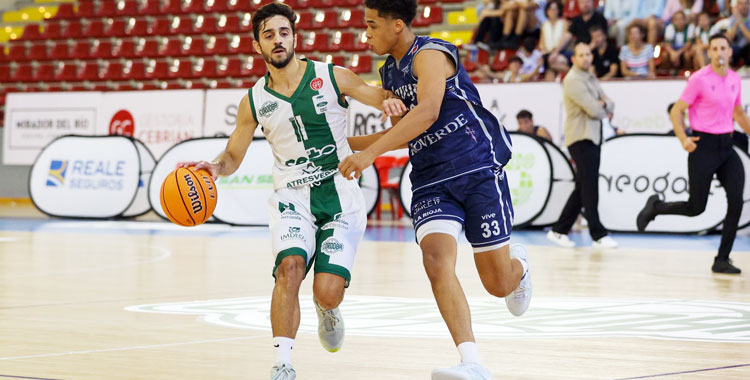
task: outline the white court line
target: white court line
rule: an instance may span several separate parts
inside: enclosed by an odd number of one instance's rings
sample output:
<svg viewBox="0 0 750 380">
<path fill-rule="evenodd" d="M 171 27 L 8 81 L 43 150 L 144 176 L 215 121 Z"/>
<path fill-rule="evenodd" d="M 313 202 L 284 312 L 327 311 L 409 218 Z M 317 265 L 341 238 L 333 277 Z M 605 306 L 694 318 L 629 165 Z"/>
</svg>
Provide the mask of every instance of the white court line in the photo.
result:
<svg viewBox="0 0 750 380">
<path fill-rule="evenodd" d="M 74 351 L 55 353 L 31 355 L 22 356 L 0 357 L 0 361 L 22 359 L 60 356 L 86 354 L 94 353 L 109 352 L 124 351 L 146 349 L 167 347 L 198 344 L 221 342 L 244 340 L 249 340 L 261 338 L 267 338 L 266 334 L 265 335 L 253 336 L 206 340 L 171 343 L 151 345 L 133 346 L 94 350 Z"/>
<path fill-rule="evenodd" d="M 148 248 L 157 251 L 161 251 L 161 254 L 153 258 L 145 260 L 137 260 L 131 263 L 114 265 L 98 267 L 94 268 L 64 271 L 37 273 L 23 274 L 4 276 L 0 276 L 5 279 L 35 277 L 58 275 L 65 275 L 85 273 L 116 269 L 124 268 L 148 264 L 164 260 L 171 256 L 172 252 L 170 249 L 161 247 L 148 246 Z"/>
<path fill-rule="evenodd" d="M 0 237 L 0 242 L 11 242 L 19 240 L 17 239 L 19 238 L 11 237 Z"/>
</svg>

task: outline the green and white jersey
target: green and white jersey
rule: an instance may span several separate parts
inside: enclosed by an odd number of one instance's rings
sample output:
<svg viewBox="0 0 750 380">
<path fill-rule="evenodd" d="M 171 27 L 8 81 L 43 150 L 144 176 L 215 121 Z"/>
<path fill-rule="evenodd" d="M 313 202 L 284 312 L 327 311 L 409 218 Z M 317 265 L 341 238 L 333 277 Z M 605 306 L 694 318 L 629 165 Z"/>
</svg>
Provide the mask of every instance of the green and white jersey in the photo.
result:
<svg viewBox="0 0 750 380">
<path fill-rule="evenodd" d="M 276 92 L 268 87 L 268 74 L 259 80 L 249 92 L 249 97 L 252 111 L 272 149 L 275 159 L 273 170 L 274 189 L 299 187 L 317 183 L 336 174 L 339 162 L 352 153 L 347 140 L 347 103 L 341 99 L 340 93 L 333 74 L 333 65 L 305 59 L 307 65 L 305 73 L 297 89 L 290 98 Z"/>
</svg>

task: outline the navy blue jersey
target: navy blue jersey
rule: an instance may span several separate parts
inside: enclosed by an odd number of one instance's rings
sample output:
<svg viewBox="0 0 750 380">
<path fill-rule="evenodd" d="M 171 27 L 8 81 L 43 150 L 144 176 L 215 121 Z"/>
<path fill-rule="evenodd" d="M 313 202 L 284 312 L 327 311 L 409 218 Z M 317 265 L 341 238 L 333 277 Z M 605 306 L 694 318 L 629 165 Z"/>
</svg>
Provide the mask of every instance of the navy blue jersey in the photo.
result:
<svg viewBox="0 0 750 380">
<path fill-rule="evenodd" d="M 497 119 L 483 106 L 477 90 L 460 62 L 457 49 L 454 45 L 439 39 L 417 36 L 409 52 L 398 62 L 393 56 L 389 56 L 380 72 L 384 88 L 393 92 L 402 99 L 408 110 L 417 106 L 417 79 L 413 73 L 413 58 L 422 50 L 430 49 L 442 51 L 451 58 L 457 70 L 456 74 L 446 79 L 444 96 L 438 118 L 425 132 L 409 142 L 409 154 L 413 170 L 410 177 L 414 191 L 443 181 L 486 168 L 500 169 L 511 159 L 511 142 L 509 134 Z"/>
</svg>

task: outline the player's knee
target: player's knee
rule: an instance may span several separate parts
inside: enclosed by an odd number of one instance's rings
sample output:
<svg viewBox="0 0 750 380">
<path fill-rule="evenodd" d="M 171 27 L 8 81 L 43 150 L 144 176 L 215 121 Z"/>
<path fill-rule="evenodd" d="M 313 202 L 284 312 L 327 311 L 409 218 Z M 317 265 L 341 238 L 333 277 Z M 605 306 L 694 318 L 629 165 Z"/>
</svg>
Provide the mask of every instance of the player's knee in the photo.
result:
<svg viewBox="0 0 750 380">
<path fill-rule="evenodd" d="M 449 275 L 453 270 L 453 265 L 446 257 L 448 256 L 438 248 L 434 249 L 423 249 L 423 265 L 430 280 L 433 281 L 448 273 Z"/>
<path fill-rule="evenodd" d="M 333 309 L 339 306 L 343 298 L 343 291 L 340 289 L 328 289 L 326 290 L 318 291 L 314 291 L 314 295 L 315 299 L 318 303 L 322 309 L 327 310 Z"/>
<path fill-rule="evenodd" d="M 306 267 L 304 258 L 302 256 L 292 255 L 293 256 L 288 256 L 282 259 L 276 270 L 276 277 L 277 281 L 301 281 L 304 277 Z"/>
</svg>

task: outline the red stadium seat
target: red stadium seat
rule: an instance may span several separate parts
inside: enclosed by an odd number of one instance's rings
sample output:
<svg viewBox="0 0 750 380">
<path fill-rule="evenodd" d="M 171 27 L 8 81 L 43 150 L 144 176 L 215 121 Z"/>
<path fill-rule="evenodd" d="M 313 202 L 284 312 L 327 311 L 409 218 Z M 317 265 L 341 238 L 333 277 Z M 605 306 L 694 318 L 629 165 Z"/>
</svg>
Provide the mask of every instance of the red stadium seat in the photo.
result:
<svg viewBox="0 0 750 380">
<path fill-rule="evenodd" d="M 39 25 L 37 24 L 29 24 L 24 27 L 23 35 L 21 37 L 22 40 L 36 40 L 43 39 L 39 29 Z"/>
<path fill-rule="evenodd" d="M 123 37 L 127 35 L 126 30 L 127 23 L 126 23 L 125 19 L 108 19 L 106 27 L 104 32 L 105 36 L 110 37 Z"/>
<path fill-rule="evenodd" d="M 101 79 L 105 80 L 109 80 L 116 81 L 124 79 L 123 72 L 123 66 L 120 62 L 114 61 L 109 61 L 106 66 L 103 74 Z"/>
<path fill-rule="evenodd" d="M 182 60 L 174 64 L 174 63 L 170 66 L 170 70 L 168 75 L 170 79 L 175 79 L 180 78 L 187 79 L 193 77 L 193 63 L 188 60 Z"/>
<path fill-rule="evenodd" d="M 229 50 L 229 54 L 253 54 L 252 38 L 248 36 L 240 36 L 238 39 L 236 35 L 230 43 Z"/>
<path fill-rule="evenodd" d="M 364 11 L 360 9 L 347 9 L 341 13 L 338 23 L 338 28 L 367 28 L 364 20 Z"/>
<path fill-rule="evenodd" d="M 366 51 L 370 48 L 366 41 L 366 32 L 363 31 L 358 34 L 356 39 L 355 40 L 354 51 Z"/>
<path fill-rule="evenodd" d="M 8 82 L 10 79 L 10 66 L 7 64 L 3 64 L 1 65 L 0 66 L 0 82 Z M 3 101 L 4 99 L 4 93 L 3 95 Z"/>
<path fill-rule="evenodd" d="M 191 40 L 190 44 L 187 44 L 187 39 L 183 44 L 181 54 L 185 56 L 201 56 L 205 54 L 205 42 L 202 38 L 192 37 L 194 38 L 187 37 Z"/>
<path fill-rule="evenodd" d="M 83 35 L 90 38 L 97 38 L 105 36 L 103 23 L 99 20 L 90 20 L 85 27 Z"/>
<path fill-rule="evenodd" d="M 150 25 L 149 30 L 150 35 L 155 36 L 166 36 L 171 34 L 170 19 L 164 18 L 158 18 Z"/>
<path fill-rule="evenodd" d="M 206 58 L 204 59 L 200 59 L 196 64 L 193 69 L 195 77 L 202 78 L 212 78 L 217 77 L 217 63 L 214 59 L 210 58 Z"/>
<path fill-rule="evenodd" d="M 67 42 L 63 41 L 58 41 L 52 48 L 49 55 L 50 59 L 59 60 L 65 60 L 69 58 L 69 46 Z"/>
<path fill-rule="evenodd" d="M 55 75 L 55 81 L 75 81 L 77 76 L 78 66 L 73 63 L 65 63 L 60 67 Z"/>
<path fill-rule="evenodd" d="M 425 27 L 434 24 L 438 24 L 442 23 L 443 19 L 443 9 L 439 6 L 426 6 L 426 7 L 419 9 L 415 18 L 413 21 L 413 27 Z"/>
<path fill-rule="evenodd" d="M 47 60 L 47 47 L 45 42 L 39 42 L 33 44 L 28 51 L 27 58 L 31 60 Z"/>
<path fill-rule="evenodd" d="M 96 6 L 95 1 L 91 0 L 83 0 L 78 2 L 78 6 L 76 14 L 76 18 L 91 18 L 96 17 L 95 12 L 96 14 Z"/>
<path fill-rule="evenodd" d="M 123 1 L 118 1 L 116 5 L 115 16 L 122 17 L 137 17 L 140 15 L 139 10 L 139 5 L 137 0 L 127 0 Z"/>
<path fill-rule="evenodd" d="M 175 57 L 181 55 L 181 41 L 175 37 L 171 39 L 163 39 L 159 51 L 159 56 L 170 56 Z"/>
<path fill-rule="evenodd" d="M 229 40 L 225 37 L 216 37 L 212 36 L 207 45 L 206 50 L 206 54 L 211 55 L 222 55 L 226 54 L 229 50 Z"/>
<path fill-rule="evenodd" d="M 336 6 L 335 1 L 333 0 L 308 0 L 308 6 L 311 8 L 319 9 L 328 8 L 332 8 Z"/>
<path fill-rule="evenodd" d="M 328 33 L 322 31 L 315 34 L 315 38 L 312 47 L 312 51 L 327 52 L 336 51 L 333 49 L 329 46 L 329 39 L 330 37 Z"/>
<path fill-rule="evenodd" d="M 58 5 L 58 10 L 54 18 L 55 19 L 72 19 L 77 17 L 74 8 L 74 4 L 70 3 L 63 3 Z"/>
<path fill-rule="evenodd" d="M 503 71 L 508 67 L 511 56 L 512 58 L 517 52 L 514 50 L 505 49 L 498 52 L 495 55 L 490 65 L 493 70 L 498 71 Z"/>
<path fill-rule="evenodd" d="M 117 40 L 115 47 L 114 45 L 113 53 L 114 57 L 123 58 L 131 58 L 136 57 L 135 46 L 135 42 L 128 39 L 122 40 Z"/>
<path fill-rule="evenodd" d="M 143 18 L 133 18 L 131 23 L 129 19 L 126 29 L 126 35 L 131 36 L 150 36 L 149 29 L 149 23 L 147 19 Z"/>
<path fill-rule="evenodd" d="M 136 50 L 136 57 L 150 58 L 159 56 L 159 45 L 158 41 L 149 39 L 144 39 L 143 44 L 139 44 L 138 48 Z"/>
<path fill-rule="evenodd" d="M 76 20 L 70 20 L 65 27 L 62 34 L 62 38 L 75 39 L 83 37 L 83 27 L 80 21 Z"/>
<path fill-rule="evenodd" d="M 182 9 L 184 13 L 193 14 L 198 14 L 206 12 L 204 4 L 205 0 L 192 0 L 189 5 L 184 5 Z"/>
<path fill-rule="evenodd" d="M 21 64 L 16 67 L 11 74 L 11 81 L 20 82 L 28 82 L 32 81 L 33 75 L 33 66 L 30 64 Z"/>
<path fill-rule="evenodd" d="M 99 81 L 100 68 L 98 62 L 94 61 L 90 61 L 85 63 L 81 70 L 78 74 L 78 81 Z"/>
<path fill-rule="evenodd" d="M 244 64 L 241 69 L 241 76 L 257 76 L 259 77 L 265 75 L 266 71 L 265 61 L 259 56 L 250 56 L 245 60 Z"/>
<path fill-rule="evenodd" d="M 146 79 L 164 79 L 168 78 L 169 74 L 169 65 L 167 61 L 154 61 L 150 63 L 146 70 Z"/>
<path fill-rule="evenodd" d="M 117 11 L 117 3 L 113 0 L 97 0 L 98 6 L 96 9 L 95 16 L 104 18 L 111 17 L 115 16 Z"/>
<path fill-rule="evenodd" d="M 62 25 L 60 21 L 49 21 L 44 28 L 41 37 L 46 40 L 54 40 L 62 38 Z"/>
<path fill-rule="evenodd" d="M 354 50 L 354 42 L 355 38 L 354 33 L 337 31 L 334 34 L 330 47 L 330 51 L 338 51 L 343 50 L 348 52 Z"/>
<path fill-rule="evenodd" d="M 253 11 L 252 0 L 230 0 L 227 6 L 227 10 L 231 12 L 249 12 Z"/>
<path fill-rule="evenodd" d="M 218 77 L 236 77 L 240 76 L 242 64 L 241 60 L 238 58 L 224 58 L 219 66 L 219 69 L 217 73 Z"/>
<path fill-rule="evenodd" d="M 112 43 L 108 40 L 97 40 L 92 47 L 91 56 L 92 58 L 96 58 L 107 59 L 114 57 L 112 50 Z"/>
<path fill-rule="evenodd" d="M 239 33 L 241 29 L 240 24 L 240 20 L 238 16 L 234 15 L 222 15 L 218 22 L 218 31 L 221 33 Z"/>
<path fill-rule="evenodd" d="M 3 62 L 8 61 L 8 57 L 6 55 L 5 51 L 5 47 L 2 45 L 0 45 L 0 62 Z"/>
<path fill-rule="evenodd" d="M 145 70 L 145 64 L 139 60 L 133 61 L 127 61 L 124 69 L 123 74 L 125 79 L 137 80 L 141 80 L 146 79 Z"/>
<path fill-rule="evenodd" d="M 307 30 L 312 28 L 314 20 L 314 14 L 310 12 L 304 11 L 300 11 L 298 14 L 298 18 L 295 26 L 296 30 Z"/>
<path fill-rule="evenodd" d="M 146 2 L 141 4 L 141 6 L 138 11 L 139 15 L 144 16 L 153 16 L 161 14 L 160 4 L 160 0 L 146 0 Z"/>
<path fill-rule="evenodd" d="M 338 25 L 339 16 L 338 12 L 334 11 L 317 12 L 313 22 L 313 29 L 327 29 L 334 28 Z"/>
<path fill-rule="evenodd" d="M 54 81 L 55 77 L 55 67 L 51 64 L 43 64 L 38 66 L 35 72 L 33 77 L 34 81 L 39 81 L 50 82 Z"/>
<path fill-rule="evenodd" d="M 24 43 L 15 43 L 10 46 L 9 52 L 8 59 L 15 62 L 27 60 L 27 51 L 26 47 Z"/>
<path fill-rule="evenodd" d="M 209 6 L 207 6 L 206 11 L 208 13 L 225 13 L 227 10 L 227 0 L 214 0 L 213 5 Z"/>
<path fill-rule="evenodd" d="M 240 32 L 249 33 L 251 34 L 253 32 L 251 15 L 250 13 L 246 13 L 241 17 L 239 26 L 240 30 Z"/>
<path fill-rule="evenodd" d="M 195 22 L 194 29 L 197 34 L 213 34 L 217 33 L 217 21 L 215 17 L 211 16 L 201 16 L 203 15 L 197 17 Z"/>
<path fill-rule="evenodd" d="M 175 15 L 184 13 L 182 9 L 182 0 L 164 0 L 161 10 L 163 14 Z"/>
<path fill-rule="evenodd" d="M 193 24 L 192 19 L 188 16 L 182 16 L 180 17 L 176 17 L 172 18 L 171 22 L 171 26 L 170 30 L 172 34 L 188 34 L 192 33 L 193 29 Z"/>
<path fill-rule="evenodd" d="M 361 6 L 365 3 L 364 2 L 363 0 L 335 0 L 336 6 L 343 8 L 356 8 Z M 420 0 L 420 4 L 422 1 Z"/>
<path fill-rule="evenodd" d="M 337 66 L 345 67 L 346 58 L 344 56 L 340 55 L 336 55 L 334 56 L 330 56 L 330 61 L 327 56 L 325 62 L 329 62 L 332 63 Z"/>
<path fill-rule="evenodd" d="M 372 72 L 372 59 L 371 55 L 367 54 L 354 54 L 351 59 L 350 64 L 346 67 L 356 73 L 368 73 Z"/>
<path fill-rule="evenodd" d="M 76 41 L 70 54 L 70 57 L 74 59 L 89 59 L 90 55 L 91 48 L 89 42 L 86 40 L 80 40 Z"/>
</svg>

